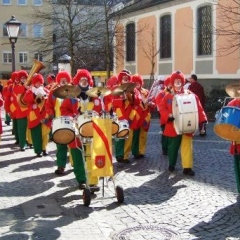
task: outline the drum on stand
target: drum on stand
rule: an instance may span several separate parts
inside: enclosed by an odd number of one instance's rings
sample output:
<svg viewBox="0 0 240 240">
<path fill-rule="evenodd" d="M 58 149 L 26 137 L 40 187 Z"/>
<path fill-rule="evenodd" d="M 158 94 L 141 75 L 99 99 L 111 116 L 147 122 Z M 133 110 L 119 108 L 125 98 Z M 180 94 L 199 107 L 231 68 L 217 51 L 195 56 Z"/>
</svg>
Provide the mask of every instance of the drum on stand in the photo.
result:
<svg viewBox="0 0 240 240">
<path fill-rule="evenodd" d="M 66 116 L 63 116 L 53 119 L 52 126 L 52 137 L 54 142 L 58 144 L 68 144 L 74 140 L 75 136 L 75 130 L 74 126 L 73 119 L 74 118 Z"/>
<path fill-rule="evenodd" d="M 179 94 L 174 96 L 172 104 L 173 116 L 175 118 L 174 122 L 174 126 L 177 133 L 178 134 L 190 133 L 194 133 L 198 128 L 199 124 L 198 117 L 198 110 L 197 105 L 196 98 L 194 94 Z"/>
<path fill-rule="evenodd" d="M 220 137 L 226 140 L 235 141 L 239 141 L 240 139 L 240 108 L 235 107 L 231 106 L 224 106 L 220 111 L 215 122 L 214 128 L 214 132 Z"/>
<path fill-rule="evenodd" d="M 98 118 L 99 116 L 99 114 L 95 111 L 87 111 L 80 115 L 78 116 L 77 120 L 77 124 L 80 136 L 84 138 L 92 138 L 93 136 L 93 128 L 92 119 L 93 117 Z"/>
</svg>

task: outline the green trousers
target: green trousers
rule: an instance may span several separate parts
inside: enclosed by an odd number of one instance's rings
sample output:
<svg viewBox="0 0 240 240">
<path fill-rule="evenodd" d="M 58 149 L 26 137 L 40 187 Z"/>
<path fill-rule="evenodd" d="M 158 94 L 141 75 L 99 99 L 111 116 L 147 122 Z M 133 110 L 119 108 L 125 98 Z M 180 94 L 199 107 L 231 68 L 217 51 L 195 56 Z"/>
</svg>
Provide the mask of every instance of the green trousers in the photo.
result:
<svg viewBox="0 0 240 240">
<path fill-rule="evenodd" d="M 70 151 L 72 156 L 73 162 L 73 169 L 77 182 L 81 183 L 86 182 L 86 174 L 83 159 L 81 150 L 77 148 L 71 148 Z"/>
<path fill-rule="evenodd" d="M 67 158 L 68 146 L 65 144 L 56 144 L 57 149 L 56 154 L 56 158 L 57 158 L 56 162 L 58 167 L 62 167 L 65 168 L 67 162 Z"/>
<path fill-rule="evenodd" d="M 169 166 L 175 167 L 178 157 L 178 153 L 181 143 L 182 135 L 179 135 L 175 137 L 167 137 L 168 145 L 168 152 Z"/>
<path fill-rule="evenodd" d="M 240 156 L 239 154 L 235 154 L 237 155 L 234 155 L 234 167 L 235 175 L 237 186 L 238 193 L 240 193 Z"/>
<path fill-rule="evenodd" d="M 26 139 L 27 123 L 27 117 L 23 118 L 16 119 L 16 130 L 18 138 L 18 140 L 20 148 L 24 148 L 26 145 Z"/>
<path fill-rule="evenodd" d="M 39 124 L 35 127 L 30 129 L 31 130 L 31 134 L 33 146 L 34 152 L 37 154 L 41 154 L 42 150 L 42 130 L 41 123 Z"/>
</svg>

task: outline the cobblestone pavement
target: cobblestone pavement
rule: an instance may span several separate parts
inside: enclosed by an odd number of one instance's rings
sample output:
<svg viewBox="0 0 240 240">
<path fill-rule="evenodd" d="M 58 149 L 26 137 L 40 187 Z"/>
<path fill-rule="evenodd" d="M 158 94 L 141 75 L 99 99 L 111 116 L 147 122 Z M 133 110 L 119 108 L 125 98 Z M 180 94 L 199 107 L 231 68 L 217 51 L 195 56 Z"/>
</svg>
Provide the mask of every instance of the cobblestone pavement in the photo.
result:
<svg viewBox="0 0 240 240">
<path fill-rule="evenodd" d="M 213 123 L 208 124 L 208 135 L 204 138 L 195 135 L 194 142 L 194 169 L 197 174 L 193 177 L 188 177 L 182 174 L 182 169 L 179 160 L 175 174 L 169 174 L 167 170 L 167 158 L 161 154 L 160 139 L 158 119 L 152 119 L 148 140 L 147 152 L 144 159 L 136 160 L 130 158 L 131 164 L 116 163 L 113 159 L 115 183 L 123 187 L 125 199 L 123 205 L 117 202 L 113 182 L 106 178 L 104 182 L 100 180 L 101 191 L 93 195 L 90 206 L 84 207 L 82 197 L 82 191 L 78 190 L 72 169 L 68 163 L 66 175 L 58 177 L 54 174 L 55 168 L 55 144 L 51 142 L 48 147 L 49 156 L 36 159 L 32 149 L 28 149 L 21 153 L 14 143 L 11 126 L 7 126 L 3 123 L 3 133 L 0 147 L 0 239 L 13 240 L 37 239 L 50 240 L 58 239 L 109 240 L 174 239 L 205 239 L 209 240 L 240 239 L 240 206 L 237 201 L 238 197 L 233 167 L 233 158 L 229 153 L 229 142 L 222 140 L 213 133 Z"/>
</svg>

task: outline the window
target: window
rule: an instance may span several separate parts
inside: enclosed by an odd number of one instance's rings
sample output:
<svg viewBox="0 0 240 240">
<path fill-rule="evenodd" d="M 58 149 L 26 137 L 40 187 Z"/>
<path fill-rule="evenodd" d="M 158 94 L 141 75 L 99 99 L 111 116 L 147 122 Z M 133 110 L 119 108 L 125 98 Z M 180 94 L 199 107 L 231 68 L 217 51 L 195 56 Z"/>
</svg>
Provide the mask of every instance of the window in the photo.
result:
<svg viewBox="0 0 240 240">
<path fill-rule="evenodd" d="M 42 36 L 42 26 L 38 24 L 35 24 L 33 27 L 33 37 L 36 38 L 41 38 Z"/>
<path fill-rule="evenodd" d="M 25 52 L 20 52 L 19 55 L 19 63 L 27 63 L 28 61 L 28 54 Z"/>
<path fill-rule="evenodd" d="M 135 24 L 133 23 L 126 25 L 126 61 L 135 61 Z"/>
<path fill-rule="evenodd" d="M 2 5 L 10 5 L 11 4 L 11 0 L 2 0 Z"/>
<path fill-rule="evenodd" d="M 40 53 L 34 53 L 34 59 L 38 59 L 37 60 L 42 62 L 43 60 L 43 55 Z"/>
<path fill-rule="evenodd" d="M 8 37 L 8 34 L 6 25 L 4 23 L 3 28 L 3 37 Z"/>
<path fill-rule="evenodd" d="M 170 15 L 166 15 L 160 18 L 160 59 L 169 58 L 171 58 L 171 17 Z"/>
<path fill-rule="evenodd" d="M 27 0 L 18 0 L 17 3 L 19 5 L 27 5 Z"/>
<path fill-rule="evenodd" d="M 205 6 L 200 8 L 199 8 L 197 12 L 197 25 L 198 23 L 197 30 L 197 55 L 211 55 L 212 53 L 212 10 L 211 6 Z"/>
<path fill-rule="evenodd" d="M 27 37 L 27 24 L 21 24 L 19 31 L 19 37 Z"/>
<path fill-rule="evenodd" d="M 33 5 L 36 6 L 42 6 L 43 5 L 43 1 L 41 0 L 33 0 Z"/>
<path fill-rule="evenodd" d="M 12 63 L 12 53 L 10 52 L 3 52 L 3 63 Z"/>
</svg>

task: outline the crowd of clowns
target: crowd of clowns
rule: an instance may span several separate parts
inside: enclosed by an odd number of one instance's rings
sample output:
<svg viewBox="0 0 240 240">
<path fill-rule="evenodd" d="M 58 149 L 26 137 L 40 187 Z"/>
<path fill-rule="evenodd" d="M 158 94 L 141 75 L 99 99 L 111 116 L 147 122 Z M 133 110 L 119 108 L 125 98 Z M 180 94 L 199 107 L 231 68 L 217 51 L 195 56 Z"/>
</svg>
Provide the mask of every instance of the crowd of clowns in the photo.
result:
<svg viewBox="0 0 240 240">
<path fill-rule="evenodd" d="M 167 155 L 169 160 L 169 165 L 168 169 L 170 172 L 174 171 L 180 148 L 183 171 L 184 174 L 192 176 L 195 174 L 193 170 L 193 133 L 177 135 L 174 126 L 174 117 L 172 113 L 172 101 L 175 94 L 188 94 L 192 92 L 184 89 L 185 79 L 183 73 L 177 71 L 159 81 L 159 91 L 154 95 L 150 95 L 149 91 L 143 87 L 143 78 L 138 74 L 132 75 L 129 71 L 125 70 L 107 80 L 106 84 L 106 88 L 110 89 L 111 93 L 117 88 L 126 83 L 135 83 L 136 85 L 133 90 L 124 94 L 116 95 L 110 94 L 103 97 L 103 105 L 98 97 L 89 97 L 85 92 L 93 87 L 94 82 L 89 71 L 85 69 L 79 69 L 74 77 L 71 77 L 69 73 L 65 71 L 60 72 L 55 76 L 51 74 L 48 76 L 45 83 L 43 76 L 39 73 L 33 75 L 29 84 L 24 84 L 28 77 L 28 73 L 24 70 L 13 72 L 11 76 L 3 90 L 3 95 L 0 99 L 0 106 L 3 105 L 6 113 L 5 123 L 8 124 L 12 121 L 13 133 L 20 151 L 32 148 L 38 158 L 47 155 L 47 146 L 51 137 L 51 131 L 53 119 L 62 116 L 74 117 L 87 111 L 96 111 L 100 116 L 103 110 L 112 114 L 116 114 L 118 120 L 126 120 L 129 125 L 129 133 L 127 138 L 114 139 L 115 156 L 118 163 L 130 163 L 129 159 L 131 155 L 136 159 L 140 159 L 145 157 L 148 130 L 149 130 L 152 111 L 158 110 L 160 115 L 160 125 L 162 129 L 162 136 L 161 140 L 162 154 Z M 87 178 L 91 187 L 96 187 L 96 192 L 98 189 L 98 178 L 89 176 L 84 167 L 84 161 L 81 150 L 81 143 L 79 139 L 67 144 L 56 144 L 56 162 L 57 168 L 55 172 L 56 175 L 64 175 L 69 154 L 73 163 L 73 170 L 80 189 L 85 189 Z M 61 99 L 53 95 L 53 91 L 57 88 L 66 84 L 77 85 L 81 90 L 78 98 L 69 98 Z M 198 109 L 199 123 L 207 123 L 207 118 L 203 108 L 197 96 L 195 95 Z M 159 149 L 160 143 L 156 143 L 156 152 Z"/>
</svg>

